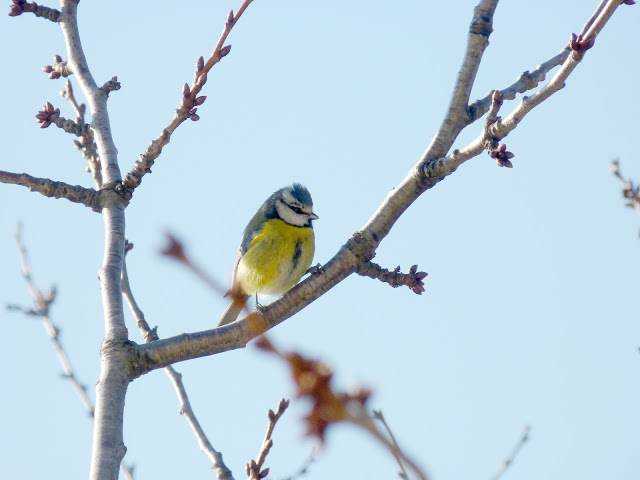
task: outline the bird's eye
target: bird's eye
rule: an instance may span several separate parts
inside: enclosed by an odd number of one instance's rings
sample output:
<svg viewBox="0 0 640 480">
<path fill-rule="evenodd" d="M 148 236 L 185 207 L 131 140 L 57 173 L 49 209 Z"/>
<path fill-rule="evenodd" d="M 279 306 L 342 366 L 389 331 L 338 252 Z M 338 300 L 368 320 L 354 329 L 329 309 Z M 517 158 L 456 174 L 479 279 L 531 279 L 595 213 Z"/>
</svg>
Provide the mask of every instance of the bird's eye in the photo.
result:
<svg viewBox="0 0 640 480">
<path fill-rule="evenodd" d="M 303 213 L 302 209 L 296 206 L 291 206 L 291 208 L 295 213 L 299 214 L 303 214 Z"/>
</svg>

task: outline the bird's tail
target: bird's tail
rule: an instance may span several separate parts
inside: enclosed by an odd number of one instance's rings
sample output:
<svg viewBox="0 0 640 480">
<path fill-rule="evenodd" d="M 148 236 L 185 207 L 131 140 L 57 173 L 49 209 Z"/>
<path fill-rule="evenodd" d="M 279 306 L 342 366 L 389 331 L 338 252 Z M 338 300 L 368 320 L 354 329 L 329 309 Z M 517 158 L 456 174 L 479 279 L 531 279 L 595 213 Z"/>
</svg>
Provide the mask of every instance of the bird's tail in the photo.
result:
<svg viewBox="0 0 640 480">
<path fill-rule="evenodd" d="M 249 296 L 244 294 L 231 294 L 232 300 L 229 306 L 224 313 L 217 326 L 219 327 L 234 322 L 237 318 L 245 306 Z"/>
</svg>

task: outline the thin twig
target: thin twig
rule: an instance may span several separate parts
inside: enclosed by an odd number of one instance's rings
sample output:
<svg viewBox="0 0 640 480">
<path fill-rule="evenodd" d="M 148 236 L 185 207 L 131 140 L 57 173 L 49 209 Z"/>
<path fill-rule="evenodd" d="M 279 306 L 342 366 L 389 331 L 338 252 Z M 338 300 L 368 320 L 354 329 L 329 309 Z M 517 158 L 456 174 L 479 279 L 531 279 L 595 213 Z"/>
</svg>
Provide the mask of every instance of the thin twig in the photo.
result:
<svg viewBox="0 0 640 480">
<path fill-rule="evenodd" d="M 492 478 L 492 480 L 498 480 L 512 464 L 516 457 L 520 452 L 525 444 L 529 439 L 530 427 L 526 426 L 523 431 L 521 437 L 511 453 L 504 462 L 498 471 Z"/>
<path fill-rule="evenodd" d="M 277 409 L 275 413 L 271 410 L 268 411 L 268 418 L 269 420 L 267 430 L 258 456 L 256 460 L 251 460 L 246 466 L 247 480 L 259 480 L 266 477 L 270 468 L 262 469 L 267 456 L 270 450 L 273 445 L 272 434 L 277 422 L 282 416 L 289 405 L 289 401 L 283 398 L 279 402 Z"/>
<path fill-rule="evenodd" d="M 80 137 L 80 140 L 74 140 L 75 147 L 80 150 L 87 163 L 87 169 L 92 175 L 94 180 L 95 188 L 100 189 L 103 183 L 102 174 L 102 168 L 95 141 L 92 135 L 89 135 Z M 85 121 L 86 105 L 77 103 L 71 83 L 67 78 L 65 85 L 65 89 L 60 93 L 62 97 L 69 101 L 76 113 L 76 123 L 80 125 L 84 125 Z"/>
<path fill-rule="evenodd" d="M 33 301 L 33 308 L 29 309 L 14 305 L 7 305 L 8 310 L 20 311 L 26 314 L 40 318 L 43 323 L 46 332 L 52 341 L 59 361 L 63 371 L 62 377 L 69 380 L 78 394 L 83 405 L 92 419 L 94 416 L 94 404 L 88 394 L 86 385 L 80 382 L 73 369 L 68 355 L 60 339 L 60 330 L 52 321 L 50 315 L 50 308 L 56 297 L 56 288 L 52 286 L 49 293 L 45 294 L 37 288 L 31 274 L 31 269 L 26 248 L 22 239 L 22 225 L 18 224 L 15 235 L 15 239 L 21 262 L 23 278 L 26 282 Z M 122 462 L 121 469 L 127 479 L 133 480 L 133 466 L 129 466 Z"/>
<path fill-rule="evenodd" d="M 373 262 L 370 261 L 360 264 L 355 272 L 359 275 L 375 279 L 388 284 L 394 288 L 401 286 L 406 286 L 415 293 L 420 295 L 425 291 L 423 279 L 428 275 L 426 272 L 417 272 L 417 265 L 411 266 L 408 273 L 402 273 L 399 266 L 392 271 L 388 270 Z"/>
<path fill-rule="evenodd" d="M 401 470 L 399 474 L 402 479 L 408 479 L 408 476 L 403 464 L 402 459 L 397 453 L 400 449 L 398 444 L 392 431 L 386 421 L 381 411 L 373 410 L 373 417 L 378 420 L 381 421 L 387 432 L 388 433 L 394 448 L 392 452 Z"/>
<path fill-rule="evenodd" d="M 136 161 L 132 169 L 125 177 L 123 185 L 127 195 L 131 196 L 133 192 L 141 183 L 143 176 L 151 172 L 151 168 L 161 153 L 164 146 L 168 144 L 174 131 L 188 118 L 196 122 L 199 118 L 196 112 L 198 106 L 202 105 L 207 98 L 203 96 L 197 97 L 207 80 L 208 73 L 214 65 L 230 52 L 231 45 L 224 46 L 228 36 L 246 9 L 252 2 L 252 0 L 244 0 L 235 16 L 233 10 L 228 14 L 223 31 L 211 55 L 205 65 L 203 57 L 199 58 L 196 65 L 195 77 L 191 85 L 185 84 L 183 90 L 183 96 L 180 107 L 176 110 L 173 118 L 169 124 L 156 139 L 152 141 L 145 151 Z"/>
<path fill-rule="evenodd" d="M 218 480 L 233 480 L 232 472 L 225 465 L 222 458 L 222 454 L 217 451 L 213 448 L 193 411 L 185 388 L 182 379 L 182 375 L 171 366 L 168 366 L 163 369 L 171 381 L 173 385 L 179 400 L 180 406 L 179 413 L 183 415 L 193 432 L 200 448 L 210 461 Z M 136 302 L 131 290 L 126 265 L 126 257 L 124 260 L 122 276 L 122 289 L 123 295 L 130 309 L 133 314 L 143 338 L 147 343 L 158 340 L 157 328 L 151 329 L 145 319 L 144 314 Z M 133 244 L 126 243 L 126 251 L 130 251 Z"/>
<path fill-rule="evenodd" d="M 635 209 L 640 215 L 640 185 L 636 184 L 635 186 L 631 180 L 627 180 L 620 172 L 619 161 L 620 160 L 616 159 L 611 162 L 611 171 L 620 181 L 623 185 L 622 192 L 623 197 L 627 200 L 626 206 Z"/>
<path fill-rule="evenodd" d="M 316 456 L 318 452 L 318 446 L 314 445 L 311 450 L 308 457 L 298 469 L 293 473 L 279 480 L 295 480 L 307 474 L 310 466 L 315 462 Z"/>
</svg>

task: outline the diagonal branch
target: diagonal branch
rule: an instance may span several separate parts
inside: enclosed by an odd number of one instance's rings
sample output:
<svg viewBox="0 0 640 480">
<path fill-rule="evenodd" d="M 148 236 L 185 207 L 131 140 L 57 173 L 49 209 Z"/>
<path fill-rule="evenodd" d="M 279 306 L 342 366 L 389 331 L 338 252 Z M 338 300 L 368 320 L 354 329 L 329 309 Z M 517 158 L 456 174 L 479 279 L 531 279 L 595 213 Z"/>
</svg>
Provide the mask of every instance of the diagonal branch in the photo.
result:
<svg viewBox="0 0 640 480">
<path fill-rule="evenodd" d="M 529 439 L 530 427 L 526 425 L 518 442 L 511 453 L 503 463 L 500 468 L 492 478 L 492 480 L 499 480 L 513 463 L 515 459 Z"/>
<path fill-rule="evenodd" d="M 488 128 L 484 129 L 480 138 L 464 149 L 454 151 L 449 157 L 435 156 L 450 147 L 457 128 L 469 120 L 465 106 L 463 119 L 445 123 L 421 159 L 402 182 L 391 192 L 366 224 L 350 238 L 318 273 L 313 274 L 276 300 L 232 324 L 212 330 L 183 334 L 136 347 L 136 365 L 135 376 L 181 361 L 244 347 L 251 340 L 287 319 L 314 301 L 372 259 L 379 244 L 387 235 L 397 220 L 412 203 L 423 193 L 434 186 L 466 160 L 481 153 L 485 146 L 487 132 L 497 140 L 506 134 L 505 120 L 497 120 Z M 479 47 L 468 48 L 466 53 L 474 58 L 462 61 L 464 65 L 474 65 L 487 40 L 477 39 L 476 29 L 471 28 L 469 43 Z M 488 33 L 496 2 L 482 1 L 476 9 L 472 25 L 478 24 L 477 15 L 485 15 L 483 22 L 488 23 L 483 31 Z M 600 28 L 610 16 L 610 9 L 605 8 L 589 29 Z M 577 62 L 569 57 L 552 82 L 558 81 L 572 71 L 575 65 L 567 67 L 567 62 Z M 452 104 L 464 100 L 464 106 L 468 101 L 465 87 L 456 87 Z M 497 152 L 504 154 L 504 160 L 508 160 L 507 152 L 498 147 Z M 573 47 L 573 52 L 583 48 L 578 44 Z M 612 4 L 619 6 L 620 0 L 613 0 Z M 466 71 L 474 71 L 469 67 Z"/>
<path fill-rule="evenodd" d="M 425 165 L 426 176 L 437 181 L 452 173 L 464 162 L 480 154 L 485 148 L 487 134 L 496 141 L 505 137 L 518 126 L 525 116 L 534 108 L 564 87 L 567 79 L 584 57 L 587 50 L 593 46 L 596 36 L 610 18 L 616 9 L 621 4 L 621 0 L 609 0 L 605 7 L 599 8 L 600 12 L 596 19 L 591 19 L 585 34 L 573 35 L 568 48 L 571 54 L 566 57 L 561 67 L 551 80 L 538 91 L 529 97 L 524 97 L 519 105 L 508 115 L 503 119 L 498 119 L 484 131 L 479 137 L 463 148 L 454 150 L 449 156 L 441 158 Z"/>
<path fill-rule="evenodd" d="M 173 385 L 180 403 L 180 412 L 184 417 L 194 433 L 198 442 L 200 448 L 210 461 L 218 480 L 233 480 L 232 472 L 225 465 L 221 454 L 213 448 L 192 409 L 186 390 L 182 381 L 182 375 L 170 365 L 164 368 L 165 372 Z M 122 292 L 137 323 L 138 328 L 146 342 L 158 341 L 157 328 L 151 329 L 145 319 L 144 314 L 135 300 L 130 285 L 125 261 L 123 266 L 122 281 Z M 134 248 L 132 244 L 127 243 L 127 252 Z"/>
<path fill-rule="evenodd" d="M 205 65 L 203 57 L 198 58 L 194 80 L 190 86 L 185 84 L 183 90 L 183 96 L 180 107 L 176 111 L 173 118 L 169 124 L 156 139 L 152 141 L 145 151 L 136 161 L 132 169 L 126 176 L 123 182 L 126 195 L 130 198 L 136 188 L 141 184 L 143 176 L 151 172 L 151 168 L 163 149 L 170 141 L 172 133 L 187 119 L 195 121 L 199 120 L 197 113 L 197 107 L 203 104 L 206 99 L 205 95 L 198 97 L 207 80 L 208 73 L 212 67 L 230 52 L 231 46 L 224 46 L 228 36 L 246 9 L 254 0 L 244 0 L 235 16 L 233 10 L 228 14 L 223 31 L 211 55 Z"/>
</svg>

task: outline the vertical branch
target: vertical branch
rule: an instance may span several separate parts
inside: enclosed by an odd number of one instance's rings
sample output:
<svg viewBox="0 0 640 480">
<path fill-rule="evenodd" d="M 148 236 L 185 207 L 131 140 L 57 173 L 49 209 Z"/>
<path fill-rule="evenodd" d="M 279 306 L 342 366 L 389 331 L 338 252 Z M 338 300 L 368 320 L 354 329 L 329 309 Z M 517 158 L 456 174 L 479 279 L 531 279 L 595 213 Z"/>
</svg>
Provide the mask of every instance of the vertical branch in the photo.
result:
<svg viewBox="0 0 640 480">
<path fill-rule="evenodd" d="M 127 367 L 130 351 L 125 324 L 120 280 L 124 256 L 125 233 L 124 200 L 113 188 L 106 188 L 102 213 L 105 225 L 105 247 L 103 264 L 100 275 L 105 326 L 105 333 L 101 353 L 101 373 L 99 382 L 96 387 L 96 407 L 90 479 L 95 480 L 117 480 L 120 465 L 126 450 L 123 443 L 123 417 L 125 396 L 131 377 Z M 77 22 L 77 12 L 78 0 L 61 0 L 62 13 L 59 21 L 67 48 L 69 68 L 73 71 L 90 108 L 92 119 L 91 125 L 102 166 L 102 174 L 105 187 L 113 186 L 122 180 L 117 160 L 117 150 L 112 138 L 107 108 L 107 93 L 98 87 L 91 74 L 82 48 Z"/>
</svg>

